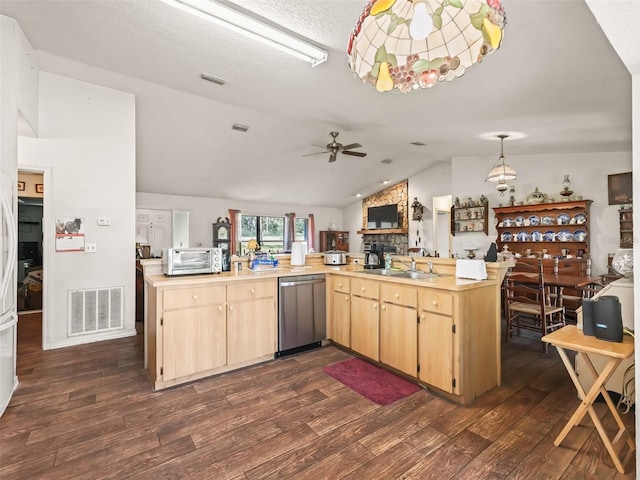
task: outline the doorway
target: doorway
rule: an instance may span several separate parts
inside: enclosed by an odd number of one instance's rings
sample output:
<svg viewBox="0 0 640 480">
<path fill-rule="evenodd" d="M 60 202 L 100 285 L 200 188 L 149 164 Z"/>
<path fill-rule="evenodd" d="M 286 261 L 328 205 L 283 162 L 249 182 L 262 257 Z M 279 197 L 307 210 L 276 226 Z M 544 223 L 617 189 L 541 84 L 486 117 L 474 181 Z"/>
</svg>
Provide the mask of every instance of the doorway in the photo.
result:
<svg viewBox="0 0 640 480">
<path fill-rule="evenodd" d="M 434 247 L 435 249 L 441 257 L 450 257 L 452 253 L 451 250 L 451 236 L 450 232 L 451 222 L 451 215 L 452 195 L 441 196 L 433 197 L 434 225 Z"/>
<path fill-rule="evenodd" d="M 44 188 L 43 173 L 19 170 L 18 175 L 18 204 L 17 227 L 18 242 L 16 278 L 17 282 L 17 313 L 34 312 L 42 312 L 43 284 L 43 212 Z"/>
</svg>

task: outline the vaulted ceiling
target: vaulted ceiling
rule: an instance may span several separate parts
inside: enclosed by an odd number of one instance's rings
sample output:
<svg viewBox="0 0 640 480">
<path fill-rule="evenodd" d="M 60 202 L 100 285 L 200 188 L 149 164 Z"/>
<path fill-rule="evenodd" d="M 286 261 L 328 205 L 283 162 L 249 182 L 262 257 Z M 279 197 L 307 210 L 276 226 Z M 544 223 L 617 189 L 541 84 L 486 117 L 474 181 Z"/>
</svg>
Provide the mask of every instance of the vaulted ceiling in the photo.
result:
<svg viewBox="0 0 640 480">
<path fill-rule="evenodd" d="M 502 47 L 458 79 L 404 95 L 393 92 L 381 94 L 352 76 L 347 64 L 346 47 L 350 32 L 366 4 L 366 0 L 235 0 L 237 4 L 328 48 L 329 61 L 315 67 L 205 21 L 185 14 L 158 0 L 127 0 L 57 1 L 2 0 L 0 12 L 16 19 L 37 52 L 41 69 L 136 94 L 137 150 L 136 189 L 145 192 L 337 207 L 356 201 L 354 194 L 381 190 L 380 180 L 399 181 L 456 156 L 499 155 L 499 141 L 480 138 L 486 132 L 519 131 L 527 137 L 504 142 L 507 154 L 532 154 L 631 151 L 631 77 L 583 1 L 545 0 L 504 0 L 508 21 Z M 338 155 L 337 162 L 329 163 L 329 154 L 302 156 L 323 150 L 335 129 L 342 144 L 362 143 L 366 158 Z M 200 79 L 204 72 L 228 81 L 220 87 Z M 250 126 L 246 134 L 230 129 L 234 123 Z"/>
</svg>

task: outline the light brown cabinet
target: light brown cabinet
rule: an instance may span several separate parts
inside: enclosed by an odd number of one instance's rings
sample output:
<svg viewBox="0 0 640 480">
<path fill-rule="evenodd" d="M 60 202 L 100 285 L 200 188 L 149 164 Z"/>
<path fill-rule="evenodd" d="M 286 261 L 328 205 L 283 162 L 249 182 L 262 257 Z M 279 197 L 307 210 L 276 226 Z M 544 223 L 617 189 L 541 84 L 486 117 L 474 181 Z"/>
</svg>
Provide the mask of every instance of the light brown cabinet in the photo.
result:
<svg viewBox="0 0 640 480">
<path fill-rule="evenodd" d="M 357 278 L 351 279 L 351 331 L 350 335 L 351 349 L 376 361 L 379 360 L 379 285 L 379 281 Z"/>
<path fill-rule="evenodd" d="M 347 277 L 337 276 L 329 276 L 327 284 L 329 290 L 328 301 L 329 303 L 327 311 L 329 312 L 328 320 L 328 324 L 329 337 L 336 343 L 348 348 L 351 346 L 350 337 L 351 325 L 350 316 L 351 318 L 350 309 L 351 304 L 350 295 L 350 282 Z"/>
<path fill-rule="evenodd" d="M 276 312 L 276 279 L 261 280 L 215 285 L 209 283 L 175 286 L 149 287 L 148 315 L 149 320 L 148 343 L 148 369 L 155 390 L 165 388 L 273 358 L 276 348 L 277 321 Z"/>
<path fill-rule="evenodd" d="M 420 370 L 419 378 L 426 383 L 449 393 L 458 393 L 459 389 L 456 381 L 454 355 L 454 323 L 452 317 L 421 310 L 418 345 Z"/>
<path fill-rule="evenodd" d="M 391 283 L 381 283 L 380 288 L 381 311 L 380 316 L 380 361 L 385 364 L 397 370 L 413 377 L 417 377 L 417 367 L 418 363 L 417 354 L 418 342 L 417 337 L 418 333 L 417 314 L 417 287 Z"/>
</svg>

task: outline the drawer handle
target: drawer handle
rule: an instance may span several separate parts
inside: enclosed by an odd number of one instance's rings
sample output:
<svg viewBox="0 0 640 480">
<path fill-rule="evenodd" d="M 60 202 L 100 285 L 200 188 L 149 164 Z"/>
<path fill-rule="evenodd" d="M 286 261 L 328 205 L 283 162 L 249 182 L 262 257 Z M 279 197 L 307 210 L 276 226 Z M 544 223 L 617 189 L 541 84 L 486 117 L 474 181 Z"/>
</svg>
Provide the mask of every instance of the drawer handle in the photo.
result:
<svg viewBox="0 0 640 480">
<path fill-rule="evenodd" d="M 362 287 L 361 290 L 363 292 L 365 292 L 366 289 L 364 288 L 366 287 Z"/>
<path fill-rule="evenodd" d="M 253 294 L 255 293 L 255 291 L 252 287 L 252 289 L 250 289 L 250 293 Z"/>
<path fill-rule="evenodd" d="M 342 288 L 343 285 L 344 284 L 340 283 L 338 284 L 339 288 Z"/>
<path fill-rule="evenodd" d="M 373 309 L 377 309 L 378 305 L 374 303 L 373 305 Z"/>
<path fill-rule="evenodd" d="M 218 311 L 222 311 L 222 306 L 219 306 L 218 309 Z"/>
<path fill-rule="evenodd" d="M 193 295 L 193 300 L 197 300 L 198 296 L 197 295 Z"/>
<path fill-rule="evenodd" d="M 349 301 L 349 297 L 347 296 L 345 296 L 345 301 Z"/>
<path fill-rule="evenodd" d="M 400 296 L 400 294 L 399 293 L 395 293 L 395 297 L 397 300 Z"/>
<path fill-rule="evenodd" d="M 437 305 L 437 301 L 435 300 L 433 300 L 432 303 L 432 305 L 436 306 Z"/>
<path fill-rule="evenodd" d="M 382 308 L 384 310 L 386 310 L 386 305 L 383 305 Z"/>
<path fill-rule="evenodd" d="M 229 310 L 233 310 L 233 306 L 229 306 Z"/>
</svg>

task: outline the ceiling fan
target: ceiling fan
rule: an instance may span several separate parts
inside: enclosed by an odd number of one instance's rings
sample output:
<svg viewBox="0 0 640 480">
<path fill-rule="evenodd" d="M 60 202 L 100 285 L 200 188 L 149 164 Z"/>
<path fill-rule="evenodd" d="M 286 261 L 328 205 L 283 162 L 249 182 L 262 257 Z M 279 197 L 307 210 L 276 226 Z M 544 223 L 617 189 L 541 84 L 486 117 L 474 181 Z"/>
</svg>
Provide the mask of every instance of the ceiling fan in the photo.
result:
<svg viewBox="0 0 640 480">
<path fill-rule="evenodd" d="M 356 148 L 360 148 L 363 146 L 358 143 L 354 143 L 346 145 L 342 145 L 336 141 L 336 137 L 338 136 L 338 132 L 330 132 L 332 139 L 331 143 L 327 144 L 325 151 L 309 154 L 303 155 L 303 157 L 315 155 L 330 152 L 329 163 L 336 161 L 338 152 L 347 155 L 362 157 L 366 156 L 366 153 L 362 152 L 351 151 L 351 149 Z"/>
</svg>

